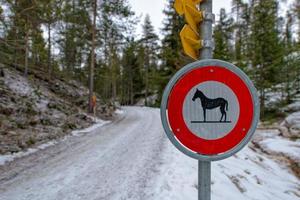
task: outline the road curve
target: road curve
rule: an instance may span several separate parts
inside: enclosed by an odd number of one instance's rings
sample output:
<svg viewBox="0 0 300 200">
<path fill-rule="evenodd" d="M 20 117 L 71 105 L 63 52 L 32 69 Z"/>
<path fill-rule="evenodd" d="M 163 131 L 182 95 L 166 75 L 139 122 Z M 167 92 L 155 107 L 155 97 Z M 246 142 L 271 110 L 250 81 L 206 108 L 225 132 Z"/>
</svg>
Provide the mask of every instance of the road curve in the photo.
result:
<svg viewBox="0 0 300 200">
<path fill-rule="evenodd" d="M 4 168 L 0 170 L 0 195 L 2 200 L 91 200 L 151 199 L 151 194 L 147 194 L 147 187 L 151 187 L 151 180 L 156 178 L 157 174 L 156 170 L 159 166 L 161 153 L 165 147 L 167 139 L 164 135 L 160 122 L 158 109 L 131 107 L 126 107 L 124 117 L 116 122 L 105 126 L 98 129 L 89 134 L 83 136 L 70 138 L 54 146 L 18 160 L 8 165 Z"/>
</svg>

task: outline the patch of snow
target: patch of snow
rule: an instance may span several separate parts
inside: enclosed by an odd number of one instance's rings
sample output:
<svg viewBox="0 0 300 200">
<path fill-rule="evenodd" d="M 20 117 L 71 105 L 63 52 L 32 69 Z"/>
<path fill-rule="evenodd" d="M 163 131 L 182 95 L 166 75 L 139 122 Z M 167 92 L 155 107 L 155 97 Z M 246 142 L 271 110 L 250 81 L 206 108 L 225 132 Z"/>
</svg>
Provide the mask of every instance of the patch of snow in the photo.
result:
<svg viewBox="0 0 300 200">
<path fill-rule="evenodd" d="M 296 112 L 294 113 L 293 113 L 286 118 L 284 123 L 288 124 L 289 127 L 296 128 L 300 129 L 300 112 Z"/>
<path fill-rule="evenodd" d="M 23 151 L 16 153 L 5 155 L 0 155 L 0 166 L 3 165 L 8 162 L 11 162 L 16 159 L 19 158 L 26 156 L 27 156 L 38 151 L 38 150 L 42 150 L 47 148 L 56 144 L 60 141 L 64 141 L 70 137 L 69 135 L 68 135 L 63 138 L 58 140 L 53 140 L 46 143 L 42 144 L 35 148 L 30 148 L 25 151 Z M 108 123 L 110 123 L 110 121 L 106 121 L 99 119 L 95 119 L 96 123 L 93 125 L 85 129 L 72 131 L 71 136 L 80 136 L 80 135 L 92 132 Z"/>
<path fill-rule="evenodd" d="M 36 152 L 40 148 L 30 148 L 25 151 L 20 152 L 6 155 L 0 155 L 0 166 L 6 164 L 4 163 L 10 162 L 18 158 L 20 158 L 31 154 Z"/>
<path fill-rule="evenodd" d="M 118 109 L 114 112 L 119 115 L 120 115 L 124 114 L 124 110 Z"/>
<path fill-rule="evenodd" d="M 266 98 L 265 102 L 267 106 L 271 106 L 281 101 L 283 97 L 282 98 L 282 93 L 280 92 L 273 92 L 275 91 L 266 93 Z"/>
<path fill-rule="evenodd" d="M 36 102 L 36 104 L 37 108 L 41 111 L 45 111 L 49 108 L 47 108 L 49 101 L 50 100 L 44 99 L 40 99 L 40 100 Z"/>
<path fill-rule="evenodd" d="M 296 101 L 298 102 L 295 102 L 287 106 L 287 110 L 292 111 L 300 111 L 300 101 Z"/>
<path fill-rule="evenodd" d="M 300 163 L 300 140 L 293 141 L 286 139 L 284 139 L 282 138 L 278 136 L 273 138 L 268 138 L 260 142 L 260 144 L 265 150 L 280 154 L 285 154 L 291 158 L 299 161 Z"/>
<path fill-rule="evenodd" d="M 28 96 L 32 94 L 33 90 L 33 89 L 26 78 L 19 75 L 13 76 L 10 72 L 6 71 L 5 74 L 6 74 L 4 83 L 5 83 L 6 86 L 14 92 L 22 96 Z"/>
<path fill-rule="evenodd" d="M 79 130 L 76 130 L 72 131 L 72 135 L 75 136 L 77 136 L 91 132 L 92 132 L 97 129 L 111 122 L 112 121 L 108 121 L 102 120 L 98 118 L 96 118 L 95 121 L 96 123 L 93 125 L 87 128 Z"/>
<path fill-rule="evenodd" d="M 158 95 L 156 94 L 153 95 L 148 97 L 147 100 L 148 104 L 151 105 L 155 104 L 156 100 L 158 99 Z M 145 106 L 145 99 L 143 98 L 139 100 L 136 104 L 136 106 Z"/>
<path fill-rule="evenodd" d="M 265 199 L 280 200 L 285 199 L 294 200 L 298 200 L 300 195 L 299 190 L 300 184 L 298 179 L 293 175 L 287 169 L 265 155 L 261 155 L 254 151 L 249 147 L 245 147 L 244 149 L 234 156 L 224 160 L 212 163 L 212 199 L 217 200 L 231 199 L 234 200 L 261 200 Z M 150 188 L 149 193 L 154 193 L 151 199 L 178 200 L 187 199 L 192 200 L 196 200 L 198 193 L 197 189 L 198 183 L 197 177 L 198 169 L 198 165 L 197 161 L 186 156 L 169 144 L 166 149 L 162 165 L 158 173 L 159 175 L 154 188 Z M 294 152 L 299 155 L 300 146 L 294 147 L 286 143 L 283 148 L 290 153 Z M 280 143 L 285 143 L 282 138 L 273 138 Z M 267 142 L 271 145 L 271 140 Z"/>
</svg>

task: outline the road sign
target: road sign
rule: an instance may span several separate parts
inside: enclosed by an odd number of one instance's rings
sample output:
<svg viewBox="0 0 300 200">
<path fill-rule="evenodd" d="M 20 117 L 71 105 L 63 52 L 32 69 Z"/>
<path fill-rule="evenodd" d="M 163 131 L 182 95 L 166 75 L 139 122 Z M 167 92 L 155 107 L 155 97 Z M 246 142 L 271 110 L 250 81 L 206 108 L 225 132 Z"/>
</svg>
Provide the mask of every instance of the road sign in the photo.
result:
<svg viewBox="0 0 300 200">
<path fill-rule="evenodd" d="M 174 7 L 176 11 L 179 15 L 184 15 L 186 21 L 191 27 L 196 34 L 198 31 L 198 24 L 202 21 L 203 17 L 202 14 L 197 7 L 197 5 L 202 1 L 186 0 L 175 0 Z"/>
<path fill-rule="evenodd" d="M 161 116 L 164 128 L 170 141 L 181 151 L 191 157 L 204 161 L 220 160 L 228 157 L 234 154 L 244 147 L 250 140 L 255 130 L 259 120 L 259 103 L 256 90 L 250 80 L 240 69 L 233 65 L 224 61 L 207 59 L 207 60 L 197 61 L 186 66 L 176 73 L 167 86 L 163 96 L 161 108 Z"/>
<path fill-rule="evenodd" d="M 199 41 L 199 36 L 193 31 L 189 25 L 185 25 L 181 32 L 180 31 L 180 36 L 185 53 L 189 56 L 196 60 L 198 59 L 199 55 L 199 50 L 202 46 L 202 43 L 200 39 Z"/>
<path fill-rule="evenodd" d="M 199 11 L 198 4 L 203 1 L 201 0 L 175 0 L 174 7 L 176 11 L 179 15 L 184 15 L 185 20 L 187 23 L 182 30 L 180 34 L 181 40 L 184 48 L 184 52 L 189 56 L 196 60 L 198 59 L 199 55 L 199 50 L 202 46 L 200 44 L 199 27 L 198 27 L 200 23 L 203 19 L 203 12 Z"/>
</svg>

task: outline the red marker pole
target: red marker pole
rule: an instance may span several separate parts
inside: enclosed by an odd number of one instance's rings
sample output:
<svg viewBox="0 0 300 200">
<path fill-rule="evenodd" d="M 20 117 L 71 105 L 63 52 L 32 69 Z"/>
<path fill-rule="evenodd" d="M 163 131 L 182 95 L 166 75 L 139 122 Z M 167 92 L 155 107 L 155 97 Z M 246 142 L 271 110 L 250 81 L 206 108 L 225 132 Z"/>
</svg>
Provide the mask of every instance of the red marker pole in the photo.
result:
<svg viewBox="0 0 300 200">
<path fill-rule="evenodd" d="M 212 25 L 214 20 L 214 16 L 212 12 L 212 0 L 204 0 L 200 5 L 200 9 L 203 13 L 204 15 L 204 19 L 200 26 L 200 34 L 204 44 L 202 49 L 200 49 L 200 59 L 210 59 L 212 58 L 213 50 L 212 29 Z M 211 198 L 211 162 L 209 161 L 200 161 L 199 159 L 198 164 L 198 199 L 201 200 L 210 200 Z"/>
</svg>

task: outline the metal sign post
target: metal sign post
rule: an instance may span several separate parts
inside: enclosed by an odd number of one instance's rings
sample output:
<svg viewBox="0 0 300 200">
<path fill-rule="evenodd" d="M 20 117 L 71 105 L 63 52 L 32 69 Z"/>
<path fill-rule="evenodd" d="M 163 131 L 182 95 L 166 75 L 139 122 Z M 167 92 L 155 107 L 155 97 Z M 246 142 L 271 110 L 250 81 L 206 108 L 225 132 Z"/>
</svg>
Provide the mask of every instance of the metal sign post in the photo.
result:
<svg viewBox="0 0 300 200">
<path fill-rule="evenodd" d="M 233 155 L 243 148 L 250 140 L 256 129 L 259 119 L 259 102 L 257 92 L 253 84 L 249 78 L 241 69 L 230 63 L 212 58 L 214 43 L 212 39 L 212 25 L 214 21 L 214 16 L 212 12 L 212 0 L 175 0 L 175 8 L 178 14 L 185 16 L 187 22 L 180 34 L 183 46 L 184 52 L 196 61 L 187 65 L 181 69 L 171 78 L 164 91 L 161 104 L 161 118 L 163 127 L 167 136 L 173 145 L 180 151 L 188 156 L 198 160 L 198 200 L 211 200 L 211 162 L 224 159 Z M 200 33 L 194 29 L 200 25 Z"/>
<path fill-rule="evenodd" d="M 200 50 L 200 59 L 211 59 L 212 57 L 213 51 L 212 30 L 212 26 L 214 18 L 213 16 L 212 9 L 212 0 L 206 0 L 200 3 L 200 9 L 204 15 L 202 23 L 200 25 L 200 36 L 203 40 L 203 46 Z M 209 161 L 203 161 L 199 160 L 198 163 L 198 199 L 201 200 L 210 200 L 211 198 L 211 162 Z"/>
<path fill-rule="evenodd" d="M 229 157 L 233 155 L 243 148 L 250 140 L 256 129 L 259 119 L 259 102 L 257 92 L 253 84 L 247 75 L 237 67 L 230 63 L 219 60 L 211 59 L 205 59 L 188 64 L 177 72 L 171 79 L 165 89 L 162 100 L 161 107 L 161 118 L 164 130 L 167 136 L 174 146 L 183 153 L 195 159 L 199 160 L 199 200 L 210 200 L 211 161 L 221 160 Z"/>
</svg>

